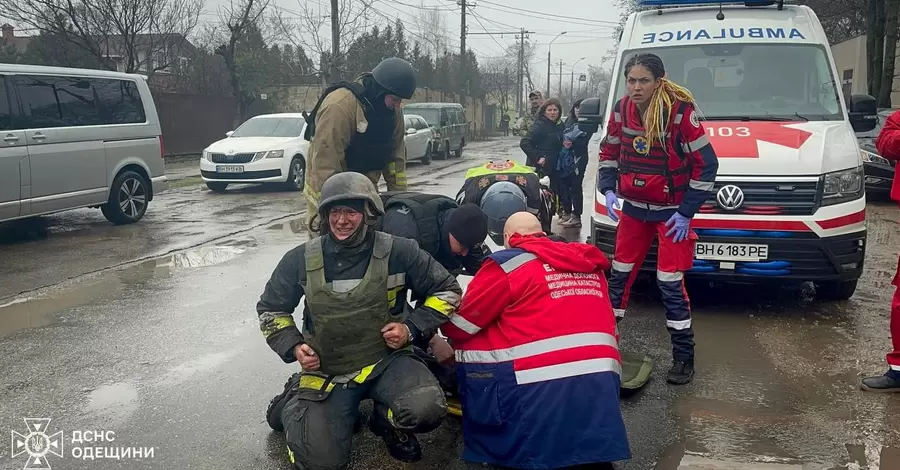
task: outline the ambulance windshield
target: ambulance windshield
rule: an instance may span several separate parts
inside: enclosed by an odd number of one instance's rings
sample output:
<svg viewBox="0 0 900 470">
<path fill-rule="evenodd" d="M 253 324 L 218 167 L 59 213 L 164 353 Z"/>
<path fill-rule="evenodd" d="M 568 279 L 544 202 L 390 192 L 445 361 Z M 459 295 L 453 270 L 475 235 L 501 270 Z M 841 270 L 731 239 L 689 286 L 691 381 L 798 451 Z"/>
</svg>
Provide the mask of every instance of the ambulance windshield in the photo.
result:
<svg viewBox="0 0 900 470">
<path fill-rule="evenodd" d="M 835 83 L 826 53 L 821 47 L 815 45 L 765 44 L 716 44 L 708 45 L 674 46 L 626 52 L 617 80 L 616 97 L 623 97 L 627 92 L 623 66 L 636 52 L 657 54 L 664 61 L 669 79 L 688 88 L 694 96 L 706 120 L 801 120 L 818 121 L 843 119 Z"/>
</svg>

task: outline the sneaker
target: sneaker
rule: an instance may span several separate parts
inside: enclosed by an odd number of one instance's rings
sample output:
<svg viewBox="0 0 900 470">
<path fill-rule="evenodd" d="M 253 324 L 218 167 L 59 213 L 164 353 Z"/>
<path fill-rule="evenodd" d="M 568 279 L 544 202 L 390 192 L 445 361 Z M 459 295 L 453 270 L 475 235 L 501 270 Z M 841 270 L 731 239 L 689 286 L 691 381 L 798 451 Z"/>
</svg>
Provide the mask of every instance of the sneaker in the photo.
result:
<svg viewBox="0 0 900 470">
<path fill-rule="evenodd" d="M 861 390 L 885 393 L 893 393 L 900 392 L 900 380 L 895 379 L 886 374 L 885 375 L 875 376 L 862 379 L 860 383 Z"/>
<path fill-rule="evenodd" d="M 693 360 L 686 361 L 674 360 L 668 372 L 667 377 L 667 383 L 678 385 L 683 385 L 687 384 L 691 381 L 694 374 L 694 367 Z"/>
<path fill-rule="evenodd" d="M 401 431 L 380 422 L 374 415 L 369 421 L 369 427 L 372 432 L 383 439 L 389 453 L 393 458 L 402 462 L 411 463 L 419 461 L 422 457 L 422 451 L 418 440 L 414 434 Z"/>
<path fill-rule="evenodd" d="M 580 217 L 574 215 L 570 215 L 568 219 L 560 224 L 561 225 L 568 228 L 574 228 L 581 227 L 582 225 Z"/>
<path fill-rule="evenodd" d="M 283 432 L 282 413 L 284 407 L 288 402 L 298 391 L 300 379 L 300 373 L 294 373 L 284 385 L 284 389 L 281 394 L 277 395 L 271 400 L 266 412 L 266 420 L 272 430 L 279 432 Z"/>
</svg>

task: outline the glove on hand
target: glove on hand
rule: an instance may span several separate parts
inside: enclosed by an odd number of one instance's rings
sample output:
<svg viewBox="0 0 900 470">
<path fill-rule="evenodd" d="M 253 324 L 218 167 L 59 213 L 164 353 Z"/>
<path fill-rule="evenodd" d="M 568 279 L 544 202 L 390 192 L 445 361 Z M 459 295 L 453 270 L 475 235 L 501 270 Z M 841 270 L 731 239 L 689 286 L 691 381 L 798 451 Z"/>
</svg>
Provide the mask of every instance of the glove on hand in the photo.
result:
<svg viewBox="0 0 900 470">
<path fill-rule="evenodd" d="M 618 204 L 616 195 L 614 191 L 610 190 L 605 194 L 606 204 L 608 215 L 613 221 L 617 222 L 619 219 L 617 215 L 615 214 L 614 209 L 622 209 Z"/>
<path fill-rule="evenodd" d="M 669 237 L 674 234 L 673 241 L 677 243 L 686 239 L 688 235 L 689 229 L 690 219 L 676 212 L 666 221 L 666 227 L 672 227 L 667 231 L 666 236 Z"/>
</svg>

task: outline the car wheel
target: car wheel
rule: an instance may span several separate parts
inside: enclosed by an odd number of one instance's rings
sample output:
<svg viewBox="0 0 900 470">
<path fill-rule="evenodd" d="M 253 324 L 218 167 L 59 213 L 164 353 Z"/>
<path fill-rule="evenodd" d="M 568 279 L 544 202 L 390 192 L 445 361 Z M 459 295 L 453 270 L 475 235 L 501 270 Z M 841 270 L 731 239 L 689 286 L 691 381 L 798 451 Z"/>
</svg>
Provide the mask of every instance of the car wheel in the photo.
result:
<svg viewBox="0 0 900 470">
<path fill-rule="evenodd" d="M 108 202 L 101 206 L 101 210 L 106 219 L 117 225 L 131 224 L 140 220 L 146 213 L 150 192 L 147 180 L 141 175 L 133 171 L 124 171 L 117 176 L 112 185 Z"/>
<path fill-rule="evenodd" d="M 288 178 L 286 182 L 289 188 L 295 191 L 303 191 L 305 184 L 305 161 L 299 156 L 292 159 L 289 170 Z"/>
<path fill-rule="evenodd" d="M 818 283 L 815 283 L 815 289 L 816 297 L 821 300 L 832 301 L 837 301 L 848 300 L 853 296 L 857 287 L 858 280 L 852 280 L 850 281 L 834 281 Z"/>
<path fill-rule="evenodd" d="M 431 153 L 429 148 L 429 151 L 425 153 L 425 155 L 419 159 L 422 164 L 426 165 L 430 165 L 432 161 L 432 158 Z"/>
<path fill-rule="evenodd" d="M 208 188 L 210 190 L 217 193 L 224 193 L 229 184 L 221 182 L 207 182 L 206 185 Z"/>
</svg>

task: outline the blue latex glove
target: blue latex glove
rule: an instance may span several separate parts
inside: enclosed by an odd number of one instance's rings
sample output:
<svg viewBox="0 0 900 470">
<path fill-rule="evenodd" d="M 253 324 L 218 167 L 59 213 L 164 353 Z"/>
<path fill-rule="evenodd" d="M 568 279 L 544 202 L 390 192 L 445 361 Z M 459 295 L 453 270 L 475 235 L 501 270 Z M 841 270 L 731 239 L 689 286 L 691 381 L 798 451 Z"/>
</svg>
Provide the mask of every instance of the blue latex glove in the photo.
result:
<svg viewBox="0 0 900 470">
<path fill-rule="evenodd" d="M 617 198 L 615 192 L 610 190 L 605 194 L 606 204 L 608 215 L 613 221 L 618 222 L 619 218 L 615 213 L 613 208 L 618 209 L 622 208 L 618 205 Z"/>
<path fill-rule="evenodd" d="M 672 227 L 667 231 L 666 236 L 669 237 L 674 234 L 673 241 L 677 243 L 686 239 L 688 235 L 689 229 L 690 219 L 676 212 L 666 221 L 666 227 Z"/>
</svg>

